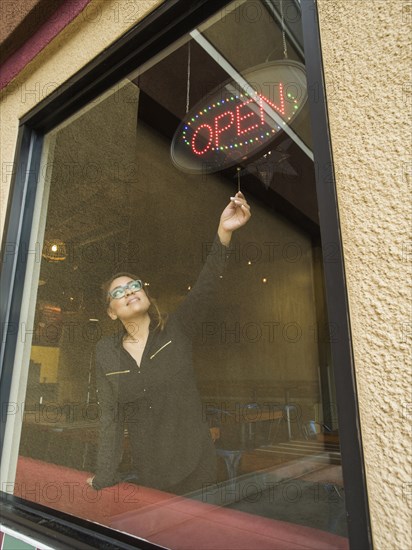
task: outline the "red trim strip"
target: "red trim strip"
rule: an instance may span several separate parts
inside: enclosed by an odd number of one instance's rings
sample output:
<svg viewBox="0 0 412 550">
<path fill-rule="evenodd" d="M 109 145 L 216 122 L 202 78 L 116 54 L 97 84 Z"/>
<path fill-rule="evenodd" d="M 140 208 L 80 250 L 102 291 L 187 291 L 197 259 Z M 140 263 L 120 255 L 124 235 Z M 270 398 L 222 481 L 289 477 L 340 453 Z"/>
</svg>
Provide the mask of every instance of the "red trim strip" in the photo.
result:
<svg viewBox="0 0 412 550">
<path fill-rule="evenodd" d="M 1 68 L 0 86 L 0 90 L 6 86 L 24 68 L 34 59 L 36 55 L 50 43 L 88 4 L 92 0 L 66 0 L 47 21 L 13 54 L 4 63 Z M 92 14 L 89 19 L 92 20 Z"/>
</svg>

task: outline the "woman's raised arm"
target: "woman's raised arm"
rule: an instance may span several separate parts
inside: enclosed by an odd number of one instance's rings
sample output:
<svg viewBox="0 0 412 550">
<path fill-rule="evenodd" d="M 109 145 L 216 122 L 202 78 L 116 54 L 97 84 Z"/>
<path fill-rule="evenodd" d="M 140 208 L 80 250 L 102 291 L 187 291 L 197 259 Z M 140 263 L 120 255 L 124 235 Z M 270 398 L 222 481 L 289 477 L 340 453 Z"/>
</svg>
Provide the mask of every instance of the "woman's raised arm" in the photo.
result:
<svg viewBox="0 0 412 550">
<path fill-rule="evenodd" d="M 172 315 L 180 324 L 187 334 L 192 335 L 205 319 L 209 306 L 215 301 L 218 291 L 221 278 L 231 254 L 229 247 L 233 232 L 247 223 L 251 216 L 250 207 L 242 193 L 238 192 L 230 201 L 221 214 L 217 235 L 196 282 L 185 299 Z"/>
</svg>

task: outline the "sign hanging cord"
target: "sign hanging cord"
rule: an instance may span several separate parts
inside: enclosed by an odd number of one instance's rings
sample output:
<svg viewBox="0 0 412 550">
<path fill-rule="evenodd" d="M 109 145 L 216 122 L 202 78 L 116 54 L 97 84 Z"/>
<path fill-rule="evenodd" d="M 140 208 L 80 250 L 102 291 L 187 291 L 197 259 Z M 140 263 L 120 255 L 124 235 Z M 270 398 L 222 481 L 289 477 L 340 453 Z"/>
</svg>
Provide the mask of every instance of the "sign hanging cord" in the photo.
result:
<svg viewBox="0 0 412 550">
<path fill-rule="evenodd" d="M 282 33 L 283 51 L 285 59 L 288 59 L 287 45 L 286 41 L 285 30 L 285 26 L 283 8 L 283 0 L 280 0 L 281 21 L 282 25 Z"/>
<path fill-rule="evenodd" d="M 187 84 L 186 105 L 186 115 L 189 111 L 190 97 L 190 83 L 191 63 L 191 42 L 189 39 L 188 46 L 188 53 L 187 74 Z"/>
</svg>

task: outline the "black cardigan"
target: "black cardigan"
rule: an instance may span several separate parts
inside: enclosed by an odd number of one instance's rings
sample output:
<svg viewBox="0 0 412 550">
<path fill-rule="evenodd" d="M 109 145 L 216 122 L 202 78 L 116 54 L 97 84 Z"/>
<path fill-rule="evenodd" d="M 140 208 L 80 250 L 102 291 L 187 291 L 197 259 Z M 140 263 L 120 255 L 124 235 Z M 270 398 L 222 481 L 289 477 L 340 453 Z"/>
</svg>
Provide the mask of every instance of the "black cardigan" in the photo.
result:
<svg viewBox="0 0 412 550">
<path fill-rule="evenodd" d="M 93 481 L 93 488 L 99 489 L 119 482 L 118 467 L 122 456 L 124 425 L 128 428 L 134 467 L 137 472 L 139 484 L 161 489 L 166 489 L 180 482 L 192 473 L 205 455 L 215 461 L 209 429 L 196 385 L 192 361 L 192 336 L 206 316 L 208 305 L 213 302 L 219 289 L 220 278 L 231 251 L 221 244 L 217 236 L 196 283 L 180 306 L 168 318 L 163 331 L 150 326 L 148 339 L 139 366 L 122 345 L 123 334 L 106 337 L 99 341 L 96 348 L 96 378 L 100 411 L 100 434 L 96 474 Z"/>
</svg>

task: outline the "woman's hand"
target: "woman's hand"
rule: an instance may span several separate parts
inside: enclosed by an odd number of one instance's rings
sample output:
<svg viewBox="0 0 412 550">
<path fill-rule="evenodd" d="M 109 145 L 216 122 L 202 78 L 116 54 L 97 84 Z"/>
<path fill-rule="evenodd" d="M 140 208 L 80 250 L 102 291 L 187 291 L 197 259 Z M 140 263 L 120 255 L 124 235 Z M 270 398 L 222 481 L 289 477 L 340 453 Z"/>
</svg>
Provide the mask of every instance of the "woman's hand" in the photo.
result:
<svg viewBox="0 0 412 550">
<path fill-rule="evenodd" d="M 239 191 L 235 196 L 230 198 L 230 202 L 223 211 L 221 215 L 218 231 L 219 239 L 223 245 L 228 246 L 230 242 L 232 232 L 246 224 L 249 220 L 251 216 L 250 208 L 243 194 Z"/>
</svg>

